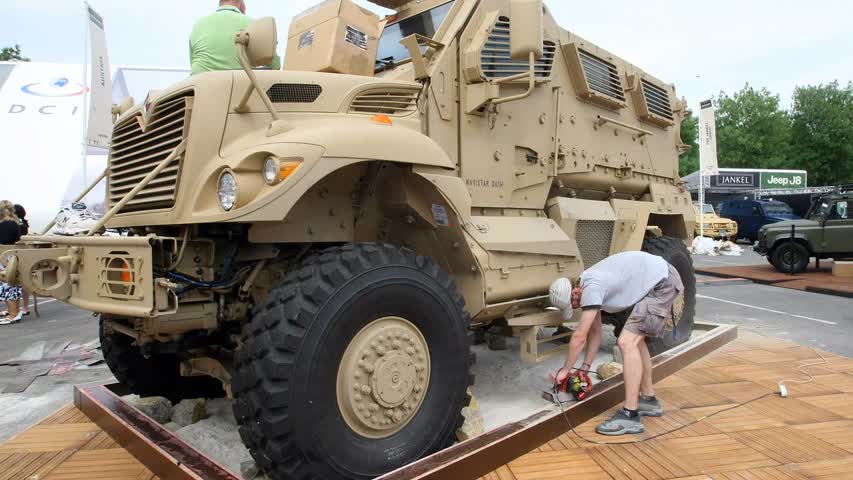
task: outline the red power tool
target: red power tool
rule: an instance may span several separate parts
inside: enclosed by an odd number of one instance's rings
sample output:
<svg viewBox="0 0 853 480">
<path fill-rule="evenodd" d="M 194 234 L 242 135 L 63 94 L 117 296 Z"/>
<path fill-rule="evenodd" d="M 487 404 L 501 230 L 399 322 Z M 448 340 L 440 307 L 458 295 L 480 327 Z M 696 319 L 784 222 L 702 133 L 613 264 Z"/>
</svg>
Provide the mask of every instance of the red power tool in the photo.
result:
<svg viewBox="0 0 853 480">
<path fill-rule="evenodd" d="M 569 394 L 576 401 L 581 401 L 587 398 L 593 392 L 593 385 L 591 379 L 586 371 L 578 370 L 558 384 L 555 384 L 551 392 L 543 392 L 543 398 L 556 403 L 564 403 L 570 400 L 568 398 Z"/>
</svg>

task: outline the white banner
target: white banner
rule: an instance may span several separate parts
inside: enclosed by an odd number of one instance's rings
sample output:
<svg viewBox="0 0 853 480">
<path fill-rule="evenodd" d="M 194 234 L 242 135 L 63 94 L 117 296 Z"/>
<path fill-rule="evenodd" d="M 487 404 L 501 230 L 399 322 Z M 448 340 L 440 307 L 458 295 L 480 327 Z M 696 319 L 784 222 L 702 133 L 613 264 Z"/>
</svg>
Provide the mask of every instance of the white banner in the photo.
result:
<svg viewBox="0 0 853 480">
<path fill-rule="evenodd" d="M 715 116 L 715 112 L 711 100 L 701 102 L 700 121 L 700 176 L 713 176 L 719 174 L 718 165 Z"/>
<path fill-rule="evenodd" d="M 23 205 L 27 211 L 33 231 L 37 231 L 53 218 L 58 211 L 71 178 L 76 175 L 80 165 L 82 108 L 80 103 L 84 92 L 81 64 L 74 65 L 20 62 L 14 65 L 0 92 L 0 144 L 2 148 L 0 166 L 4 180 L 1 198 Z M 91 195 L 95 200 L 103 203 L 104 189 Z M 94 175 L 99 174 L 94 164 L 91 169 Z"/>
<path fill-rule="evenodd" d="M 89 103 L 88 122 L 86 133 L 86 145 L 108 149 L 112 130 L 112 93 L 111 74 L 104 28 L 103 18 L 87 4 L 85 4 L 88 21 L 88 28 L 91 52 L 89 74 Z"/>
</svg>

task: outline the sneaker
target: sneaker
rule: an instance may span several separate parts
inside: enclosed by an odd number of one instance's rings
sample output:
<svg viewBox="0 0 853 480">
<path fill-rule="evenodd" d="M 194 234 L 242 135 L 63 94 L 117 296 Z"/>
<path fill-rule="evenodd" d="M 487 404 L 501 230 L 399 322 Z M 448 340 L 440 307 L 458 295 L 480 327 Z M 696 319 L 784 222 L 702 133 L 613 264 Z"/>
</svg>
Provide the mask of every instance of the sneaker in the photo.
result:
<svg viewBox="0 0 853 480">
<path fill-rule="evenodd" d="M 0 325 L 8 325 L 12 323 L 12 321 L 6 317 L 7 318 L 4 318 L 0 319 Z"/>
<path fill-rule="evenodd" d="M 21 312 L 23 316 L 28 316 L 30 315 L 30 311 L 28 310 L 22 310 Z"/>
<path fill-rule="evenodd" d="M 10 319 L 7 317 L 8 322 L 11 324 L 19 323 L 21 320 L 23 316 L 23 313 L 19 312 L 16 317 Z"/>
<path fill-rule="evenodd" d="M 604 422 L 595 428 L 597 433 L 603 435 L 615 436 L 627 434 L 638 434 L 644 432 L 644 428 L 641 415 L 632 418 L 628 416 L 624 409 L 620 409 L 611 419 Z"/>
<path fill-rule="evenodd" d="M 646 400 L 641 396 L 639 400 L 638 407 L 638 413 L 640 416 L 659 417 L 663 416 L 663 407 L 662 403 L 658 398 L 652 401 Z"/>
</svg>

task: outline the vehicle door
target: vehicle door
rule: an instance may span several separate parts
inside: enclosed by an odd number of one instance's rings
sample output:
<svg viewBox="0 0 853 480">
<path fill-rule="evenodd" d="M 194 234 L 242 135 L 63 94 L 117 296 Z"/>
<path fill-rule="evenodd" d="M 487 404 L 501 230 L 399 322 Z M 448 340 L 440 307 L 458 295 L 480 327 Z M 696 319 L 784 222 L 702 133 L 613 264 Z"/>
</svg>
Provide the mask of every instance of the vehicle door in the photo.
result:
<svg viewBox="0 0 853 480">
<path fill-rule="evenodd" d="M 845 199 L 843 200 L 838 200 L 831 206 L 824 222 L 823 235 L 823 248 L 826 253 L 849 253 L 853 252 L 853 216 L 850 208 L 853 201 Z"/>
</svg>

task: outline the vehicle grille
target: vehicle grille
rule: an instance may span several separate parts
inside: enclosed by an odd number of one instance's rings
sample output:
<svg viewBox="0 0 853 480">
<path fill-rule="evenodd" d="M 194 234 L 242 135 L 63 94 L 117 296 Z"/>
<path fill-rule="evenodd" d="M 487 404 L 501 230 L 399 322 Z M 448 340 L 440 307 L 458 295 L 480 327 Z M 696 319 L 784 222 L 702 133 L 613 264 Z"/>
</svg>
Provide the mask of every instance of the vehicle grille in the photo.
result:
<svg viewBox="0 0 853 480">
<path fill-rule="evenodd" d="M 507 77 L 529 71 L 529 61 L 512 60 L 510 50 L 510 18 L 502 16 L 496 23 L 482 51 L 481 62 L 483 73 L 487 78 L 492 79 Z M 536 77 L 543 79 L 550 77 L 556 51 L 556 43 L 549 41 L 543 43 L 544 55 L 535 63 Z"/>
<path fill-rule="evenodd" d="M 146 129 L 142 128 L 142 112 L 121 122 L 114 129 L 110 153 L 108 183 L 108 199 L 110 207 L 114 206 L 178 146 L 183 139 L 189 122 L 193 98 L 193 92 L 187 92 L 158 101 L 149 107 L 150 115 Z M 119 213 L 156 209 L 171 208 L 174 204 L 182 156 L 179 156 L 121 209 Z"/>
<path fill-rule="evenodd" d="M 417 110 L 418 89 L 393 88 L 374 89 L 360 94 L 352 101 L 349 109 L 350 113 L 380 114 L 395 115 L 407 115 Z"/>
<path fill-rule="evenodd" d="M 322 92 L 322 86 L 314 84 L 296 84 L 278 83 L 273 85 L 268 89 L 267 94 L 273 103 L 314 103 Z"/>
<path fill-rule="evenodd" d="M 648 81 L 643 78 L 642 83 L 643 93 L 649 112 L 671 122 L 673 121 L 673 113 L 668 92 L 663 88 Z"/>
<path fill-rule="evenodd" d="M 590 53 L 582 49 L 578 49 L 578 51 L 583 71 L 590 89 L 594 91 L 616 99 L 621 102 L 625 101 L 624 91 L 617 67 L 613 64 Z"/>
<path fill-rule="evenodd" d="M 576 227 L 576 240 L 581 254 L 584 267 L 588 268 L 609 256 L 613 234 L 614 222 L 605 220 L 578 220 Z"/>
</svg>

